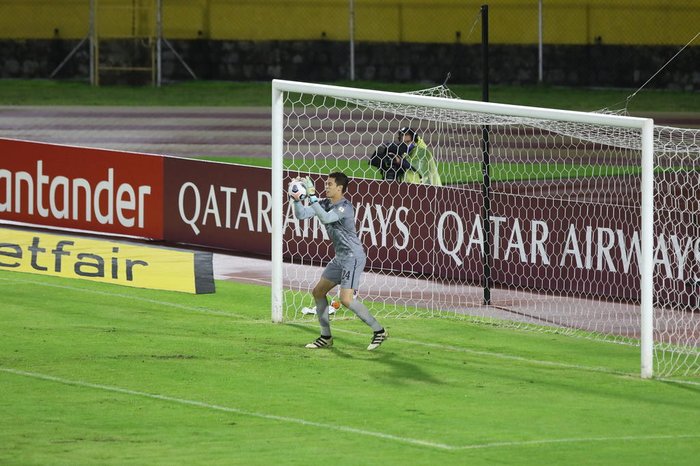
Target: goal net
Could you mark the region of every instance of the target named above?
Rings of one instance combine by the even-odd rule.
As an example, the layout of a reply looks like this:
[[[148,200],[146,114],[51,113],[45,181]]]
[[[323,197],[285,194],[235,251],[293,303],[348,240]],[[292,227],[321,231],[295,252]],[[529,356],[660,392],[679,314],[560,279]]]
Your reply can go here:
[[[273,81],[273,321],[315,319],[310,291],[334,253],[325,230],[316,219],[297,221],[285,191],[288,181],[295,176],[311,176],[321,192],[326,174],[340,170],[352,178],[346,196],[355,206],[356,226],[369,258],[358,295],[378,317],[452,317],[641,346],[643,375],[700,375],[700,230],[697,193],[700,188],[700,140],[699,131],[653,126],[652,120],[600,113],[571,112],[460,100],[444,86],[402,94],[282,81]],[[400,180],[387,180],[376,162],[385,147],[396,140],[399,128],[411,128],[425,144],[430,153],[410,151],[403,156],[412,164]],[[408,175],[427,158],[434,160],[439,179]],[[353,313],[340,309],[338,315],[353,317]]]

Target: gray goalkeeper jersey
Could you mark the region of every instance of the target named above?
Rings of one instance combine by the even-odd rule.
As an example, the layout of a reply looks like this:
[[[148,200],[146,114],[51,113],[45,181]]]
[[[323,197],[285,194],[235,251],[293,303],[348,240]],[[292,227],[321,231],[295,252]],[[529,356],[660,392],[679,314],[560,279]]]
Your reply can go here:
[[[317,215],[324,225],[329,236],[333,244],[336,254],[339,259],[343,259],[349,257],[365,257],[364,249],[358,237],[355,224],[354,209],[352,205],[347,199],[343,198],[333,205],[329,199],[322,199],[317,203],[327,216]],[[296,217],[300,219],[309,218],[316,214],[313,207],[308,206],[304,206],[299,202],[295,202],[294,208]]]

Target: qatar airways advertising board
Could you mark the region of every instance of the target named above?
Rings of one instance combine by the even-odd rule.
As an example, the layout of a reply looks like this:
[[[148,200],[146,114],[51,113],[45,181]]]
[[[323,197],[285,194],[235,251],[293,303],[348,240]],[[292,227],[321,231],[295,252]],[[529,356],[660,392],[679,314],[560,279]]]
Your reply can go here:
[[[5,139],[0,139],[0,219],[35,225],[141,237],[161,240],[163,228],[162,206],[163,198],[163,157],[96,149],[65,146]]]
[[[641,248],[638,207],[621,205],[593,205],[583,202],[525,196],[515,193],[493,193],[491,218],[491,273],[496,286],[618,299],[638,299]],[[480,186],[455,188],[426,186],[355,179],[351,181],[347,197],[354,205],[357,230],[366,249],[369,269],[478,284],[482,282],[485,239]],[[270,169],[198,162],[192,160],[168,159],[165,165],[165,236],[167,240],[269,257],[272,233]],[[700,237],[695,230],[655,231],[654,258],[657,299],[695,305],[700,278]],[[316,217],[300,221],[295,218],[292,203],[284,196],[284,250],[287,258],[319,265],[326,263],[334,254],[326,231]],[[687,218],[674,218],[671,211],[662,209],[656,214],[660,225],[688,224]],[[317,190],[322,188],[323,176],[316,176]],[[293,174],[287,173],[282,190]]]
[[[164,196],[164,230],[167,241],[195,245],[241,253],[270,257],[271,245],[271,169],[175,158],[167,158],[165,162],[164,170],[166,182]]]

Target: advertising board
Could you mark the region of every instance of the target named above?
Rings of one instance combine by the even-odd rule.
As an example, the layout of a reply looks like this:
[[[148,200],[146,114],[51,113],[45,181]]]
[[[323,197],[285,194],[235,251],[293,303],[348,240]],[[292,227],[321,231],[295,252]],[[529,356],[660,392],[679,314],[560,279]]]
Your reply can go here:
[[[156,239],[162,239],[163,157],[96,149],[65,146],[0,138],[0,219],[30,224]]]
[[[184,292],[196,294],[215,292],[211,253],[187,251],[155,246],[150,244],[140,244],[70,235],[0,227],[0,270],[4,270],[87,280],[133,287]]]

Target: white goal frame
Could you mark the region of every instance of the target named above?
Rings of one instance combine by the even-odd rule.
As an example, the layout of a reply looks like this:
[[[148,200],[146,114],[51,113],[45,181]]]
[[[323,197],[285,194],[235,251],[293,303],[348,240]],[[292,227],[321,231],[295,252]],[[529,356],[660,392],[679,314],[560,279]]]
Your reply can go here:
[[[610,126],[620,128],[641,130],[641,219],[640,308],[641,322],[640,335],[641,357],[641,378],[651,378],[653,374],[653,248],[654,210],[653,206],[654,190],[654,119],[603,114],[462,100],[334,86],[282,80],[272,80],[272,180],[272,229],[271,246],[272,268],[272,321],[278,323],[283,321],[283,255],[284,197],[286,190],[283,184],[284,95],[288,92],[358,100],[377,101],[394,104],[497,115]]]

